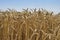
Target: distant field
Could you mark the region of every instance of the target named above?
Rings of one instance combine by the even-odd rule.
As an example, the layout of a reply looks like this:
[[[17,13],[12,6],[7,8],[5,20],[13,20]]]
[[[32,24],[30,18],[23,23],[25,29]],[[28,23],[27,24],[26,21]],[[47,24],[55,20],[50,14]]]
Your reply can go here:
[[[49,12],[46,10],[40,10],[40,9],[36,11],[36,9],[32,10],[31,8],[31,10],[25,9],[23,11],[19,12],[18,11],[9,9],[9,10],[4,11],[0,11],[0,40],[60,40],[60,13],[55,15],[53,12]]]

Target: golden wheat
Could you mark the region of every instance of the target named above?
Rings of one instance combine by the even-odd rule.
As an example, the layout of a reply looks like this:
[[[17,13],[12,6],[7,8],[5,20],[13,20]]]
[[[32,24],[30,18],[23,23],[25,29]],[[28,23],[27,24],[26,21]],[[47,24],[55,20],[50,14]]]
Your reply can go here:
[[[45,10],[40,10],[40,8],[37,12],[35,8],[33,11],[29,11],[28,9],[24,10],[26,9],[22,9],[25,11],[17,12],[19,11],[8,9],[10,10],[0,12],[0,40],[60,40],[60,18],[59,20],[60,16],[56,14],[57,15],[53,15],[53,12],[51,12],[51,13]]]

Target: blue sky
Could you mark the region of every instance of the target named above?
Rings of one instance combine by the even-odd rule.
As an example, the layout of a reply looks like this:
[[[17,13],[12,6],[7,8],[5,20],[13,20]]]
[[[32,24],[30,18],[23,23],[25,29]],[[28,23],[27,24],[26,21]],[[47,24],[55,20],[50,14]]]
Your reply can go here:
[[[38,8],[36,9],[41,8],[48,10],[56,12],[60,12],[60,0],[0,0],[0,9],[3,9],[4,10],[8,8],[13,9],[19,10],[23,8]]]

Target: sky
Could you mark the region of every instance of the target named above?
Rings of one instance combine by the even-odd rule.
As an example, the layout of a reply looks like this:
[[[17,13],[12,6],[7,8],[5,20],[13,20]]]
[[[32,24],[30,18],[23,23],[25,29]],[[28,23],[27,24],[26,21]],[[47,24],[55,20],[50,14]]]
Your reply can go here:
[[[12,9],[21,10],[22,8],[26,9],[24,8],[32,8],[30,9],[37,8],[37,9],[41,8],[51,11],[56,12],[60,12],[60,0],[0,0],[0,9],[6,10],[8,8]]]

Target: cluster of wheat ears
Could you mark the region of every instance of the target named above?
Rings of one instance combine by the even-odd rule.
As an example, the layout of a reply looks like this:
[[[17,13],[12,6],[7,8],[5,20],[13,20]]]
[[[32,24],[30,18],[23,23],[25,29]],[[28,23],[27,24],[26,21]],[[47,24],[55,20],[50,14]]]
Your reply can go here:
[[[30,12],[28,9],[23,9],[23,11],[19,12],[18,11],[9,9],[9,10],[4,11],[0,11],[0,40],[60,40],[60,21],[59,17],[60,19],[60,14],[58,14],[54,15],[53,12],[49,12],[45,10],[42,9],[41,11],[41,9],[37,10],[36,9],[32,10],[31,8]]]

